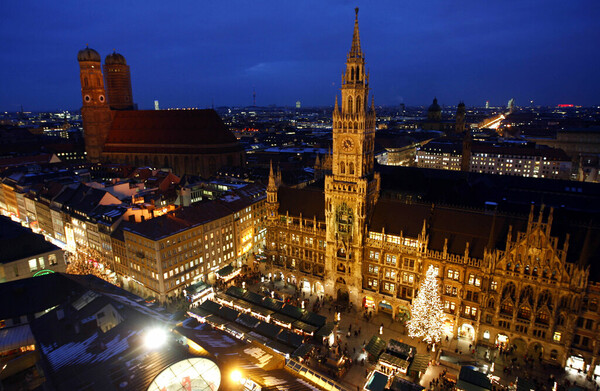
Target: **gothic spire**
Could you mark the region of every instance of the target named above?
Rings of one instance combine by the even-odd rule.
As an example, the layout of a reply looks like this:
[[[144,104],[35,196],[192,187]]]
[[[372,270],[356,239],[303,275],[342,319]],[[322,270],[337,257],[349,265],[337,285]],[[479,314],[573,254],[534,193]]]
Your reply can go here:
[[[270,170],[269,174],[268,185],[267,189],[271,191],[275,190],[276,191],[277,189],[275,177],[273,169],[272,161],[270,161]]]
[[[355,23],[353,35],[352,45],[349,54],[349,58],[361,58],[362,56],[362,52],[360,44],[359,28],[358,21],[358,12],[359,8],[357,6],[355,9]]]

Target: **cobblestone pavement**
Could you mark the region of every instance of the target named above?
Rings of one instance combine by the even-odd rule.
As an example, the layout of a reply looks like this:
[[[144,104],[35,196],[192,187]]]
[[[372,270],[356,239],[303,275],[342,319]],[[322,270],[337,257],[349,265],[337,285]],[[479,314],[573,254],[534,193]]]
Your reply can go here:
[[[401,322],[393,321],[391,315],[386,313],[374,314],[369,320],[364,319],[362,308],[354,308],[341,313],[341,319],[336,329],[336,337],[340,339],[342,348],[347,346],[348,352],[354,363],[348,371],[338,382],[351,390],[362,390],[368,373],[376,368],[373,364],[369,363],[363,350],[364,345],[375,335],[379,335],[380,326],[383,325],[383,333],[379,336],[386,341],[394,339],[408,344],[417,347],[418,353],[428,353],[426,344],[411,338],[407,336],[406,328]],[[492,369],[493,363],[493,374],[498,377],[500,385],[507,386],[514,382],[519,375],[539,382],[537,389],[552,390],[553,382],[549,383],[549,376],[553,374],[559,385],[571,385],[575,384],[593,391],[600,383],[586,380],[584,376],[574,371],[533,363],[529,367],[525,365],[522,357],[499,355],[497,350],[490,350],[486,347],[478,346],[473,354],[473,349],[469,349],[469,341],[462,339],[443,339],[440,349],[454,354],[457,350],[461,362],[483,367],[487,364],[488,371]],[[259,283],[249,287],[253,291],[258,292],[264,289],[273,290],[279,295],[285,298],[292,297],[302,298],[302,291],[298,291],[294,286],[279,281],[274,283],[270,282]],[[429,352],[432,362],[427,371],[421,378],[419,383],[425,388],[429,388],[430,382],[440,376],[444,370],[458,377],[458,369],[436,364],[435,360],[437,352]],[[327,317],[328,321],[335,321],[335,303],[325,300],[325,305],[321,307],[318,313]],[[312,310],[314,304],[317,299],[317,295],[305,290],[304,295],[306,302],[305,308]],[[504,371],[505,367],[513,364],[512,358],[517,358],[514,362],[519,368],[514,367],[510,374]],[[355,330],[360,330],[360,335],[355,336]],[[351,324],[352,330],[348,338],[348,331]],[[364,365],[360,364],[364,358]]]

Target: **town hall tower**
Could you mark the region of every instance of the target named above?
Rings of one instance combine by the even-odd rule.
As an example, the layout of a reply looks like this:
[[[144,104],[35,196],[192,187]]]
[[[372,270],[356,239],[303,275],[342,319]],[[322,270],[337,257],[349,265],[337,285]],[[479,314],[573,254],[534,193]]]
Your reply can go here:
[[[366,230],[366,222],[371,214],[378,197],[380,183],[379,174],[374,172],[374,148],[376,117],[373,102],[368,106],[369,78],[365,68],[365,59],[361,48],[358,23],[358,9],[357,7],[351,48],[347,56],[346,69],[342,75],[341,96],[341,104],[338,104],[337,95],[333,115],[333,155],[332,174],[326,176],[325,183],[326,250],[325,273],[325,293],[343,300],[348,299],[355,304],[359,303],[362,284],[362,261]]]

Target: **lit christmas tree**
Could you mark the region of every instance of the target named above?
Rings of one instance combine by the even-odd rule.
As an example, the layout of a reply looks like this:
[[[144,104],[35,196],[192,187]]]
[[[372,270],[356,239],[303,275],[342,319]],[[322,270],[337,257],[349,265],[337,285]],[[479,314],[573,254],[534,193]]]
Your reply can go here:
[[[412,314],[411,318],[407,323],[409,337],[421,338],[428,343],[435,343],[441,340],[443,326],[445,317],[440,296],[438,290],[437,271],[431,264],[421,285],[418,293],[412,304]]]

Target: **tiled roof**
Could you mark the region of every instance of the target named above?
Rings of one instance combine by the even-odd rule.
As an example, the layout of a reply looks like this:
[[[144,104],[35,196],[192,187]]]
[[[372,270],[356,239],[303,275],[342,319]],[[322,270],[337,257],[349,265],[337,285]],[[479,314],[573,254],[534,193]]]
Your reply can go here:
[[[197,203],[191,206],[178,209],[174,212],[139,223],[123,223],[123,230],[137,234],[153,240],[158,240],[175,234],[210,221],[216,220],[231,214],[230,210],[221,204],[213,201]]]
[[[8,218],[0,216],[0,263],[7,263],[18,260],[36,256],[47,252],[59,250],[58,247],[44,239],[43,235],[34,233],[30,230],[23,227],[18,223],[12,221]]]
[[[233,151],[241,149],[234,135],[225,125],[217,113],[211,109],[205,110],[162,110],[116,111],[105,145],[104,152],[124,152],[128,151],[147,152],[165,152],[165,150],[181,152],[202,150],[206,152],[220,152],[227,148]]]
[[[279,211],[279,215],[286,215],[288,212],[290,216],[299,217],[302,213],[302,218],[311,219],[316,215],[317,221],[325,221],[325,216],[324,212],[325,208],[325,199],[323,189],[309,188],[299,189],[283,187],[280,187],[278,191]]]

